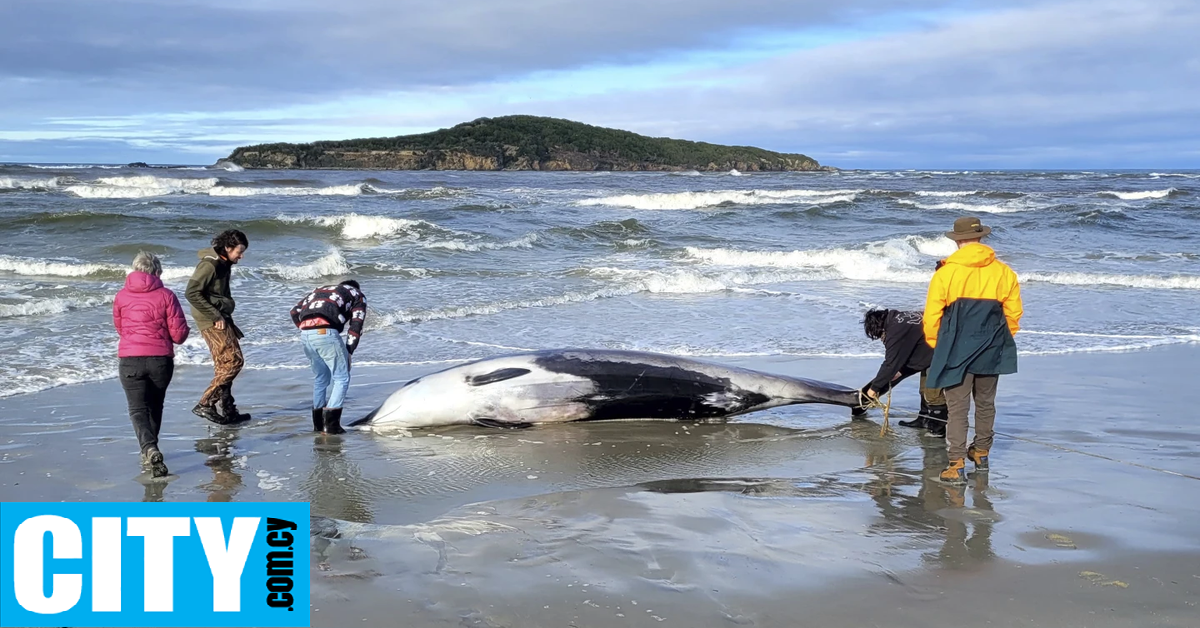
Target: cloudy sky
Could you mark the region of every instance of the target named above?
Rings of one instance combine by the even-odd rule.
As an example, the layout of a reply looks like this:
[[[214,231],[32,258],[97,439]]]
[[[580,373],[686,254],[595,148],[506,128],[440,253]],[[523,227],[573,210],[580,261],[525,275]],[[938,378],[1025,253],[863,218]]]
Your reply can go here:
[[[442,0],[7,0],[0,10],[0,162],[211,163],[243,144],[395,135],[428,131],[484,116],[516,114],[548,115],[648,134],[805,153],[824,164],[853,168],[1200,168],[1200,3],[1196,0],[994,0]]]

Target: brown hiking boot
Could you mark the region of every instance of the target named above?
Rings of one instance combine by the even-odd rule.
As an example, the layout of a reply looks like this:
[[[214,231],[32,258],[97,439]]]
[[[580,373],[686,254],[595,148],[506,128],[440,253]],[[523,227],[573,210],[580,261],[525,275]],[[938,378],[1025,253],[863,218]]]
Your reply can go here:
[[[971,459],[975,466],[976,470],[989,470],[989,452],[986,450],[978,450],[974,445],[968,446],[967,457]]]
[[[152,477],[157,478],[167,476],[169,472],[168,468],[165,464],[163,454],[156,448],[152,448],[147,453],[146,459],[151,469]]]
[[[950,461],[946,469],[941,472],[938,479],[944,483],[954,485],[965,485],[967,481],[964,459],[959,458]]]

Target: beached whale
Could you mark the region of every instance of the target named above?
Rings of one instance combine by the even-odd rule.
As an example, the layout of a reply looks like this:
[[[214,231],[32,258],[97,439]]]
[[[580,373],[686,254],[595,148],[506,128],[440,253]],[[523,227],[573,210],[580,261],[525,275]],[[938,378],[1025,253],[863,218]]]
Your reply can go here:
[[[510,354],[462,364],[412,380],[390,395],[377,409],[352,424],[409,428],[464,424],[498,427],[523,427],[538,423],[628,419],[664,419],[687,420],[716,419],[789,404],[822,403],[854,408],[860,406],[859,390],[827,382],[771,374],[692,359],[645,352],[585,349],[559,349]]]

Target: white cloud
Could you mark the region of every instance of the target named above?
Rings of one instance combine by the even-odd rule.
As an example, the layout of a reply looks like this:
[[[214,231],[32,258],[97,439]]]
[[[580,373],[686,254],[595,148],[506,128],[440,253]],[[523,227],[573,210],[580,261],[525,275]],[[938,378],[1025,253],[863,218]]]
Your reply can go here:
[[[298,38],[321,36],[300,59],[317,50],[328,57],[311,76],[297,77],[298,85],[323,84],[305,97],[269,96],[277,80],[263,86],[262,98],[228,99],[243,92],[210,77],[219,69],[242,81],[242,67],[220,67],[194,78],[185,92],[194,105],[151,98],[134,106],[112,86],[110,107],[90,110],[75,98],[60,119],[11,114],[7,138],[93,137],[197,144],[212,153],[242,143],[390,135],[427,130],[478,117],[520,113],[551,115],[646,133],[803,152],[831,165],[915,167],[1194,166],[1200,125],[1200,49],[1194,42],[1200,26],[1200,5],[1190,1],[1006,3],[996,12],[926,13],[890,21],[882,3],[862,2],[843,5],[905,29],[853,28],[817,37],[805,25],[846,26],[845,14],[821,9],[831,4],[751,2],[578,3],[556,0],[506,5],[478,2],[405,5],[407,22],[387,43],[389,28],[398,28],[398,10],[384,2],[283,4],[264,0],[253,4],[254,12],[291,7],[285,25],[308,24],[318,10],[331,25]],[[369,48],[377,58],[365,64],[377,77],[359,68],[324,86],[324,70],[361,59]],[[793,31],[776,30],[750,55],[730,42],[753,42],[746,30],[765,27],[771,20]],[[423,86],[432,71],[458,65],[439,87]],[[274,52],[263,61],[263,71],[289,71]],[[284,34],[261,32],[264,41],[278,43]],[[777,52],[789,39],[798,42],[794,51]],[[910,2],[909,8],[940,4]],[[975,10],[988,3],[964,3]]]

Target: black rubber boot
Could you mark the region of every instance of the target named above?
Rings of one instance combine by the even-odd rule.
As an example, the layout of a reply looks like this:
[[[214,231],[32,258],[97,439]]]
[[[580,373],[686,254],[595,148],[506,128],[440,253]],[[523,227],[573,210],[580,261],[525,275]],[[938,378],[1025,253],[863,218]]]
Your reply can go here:
[[[939,406],[930,406],[929,413],[929,417],[926,421],[928,433],[931,436],[942,438],[946,437],[946,429],[948,418],[948,407],[944,405]]]
[[[926,401],[924,395],[920,395],[920,409],[916,418],[906,421],[898,421],[899,426],[921,429],[929,429],[928,417],[930,416],[929,411],[929,406]]]
[[[312,408],[312,416],[314,431],[319,432],[323,431],[325,423],[324,414],[324,408]]]
[[[232,423],[248,421],[251,419],[251,415],[246,413],[241,413],[237,408],[231,395],[227,391],[222,397],[220,401],[222,412],[227,423]]]
[[[340,420],[342,412],[342,408],[323,408],[323,415],[324,433],[329,434],[341,434],[346,432],[340,425]]]
[[[198,404],[191,409],[193,413],[215,424],[225,424],[229,422],[217,412],[215,406]]]

